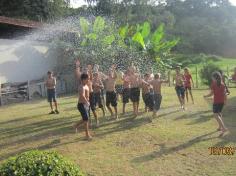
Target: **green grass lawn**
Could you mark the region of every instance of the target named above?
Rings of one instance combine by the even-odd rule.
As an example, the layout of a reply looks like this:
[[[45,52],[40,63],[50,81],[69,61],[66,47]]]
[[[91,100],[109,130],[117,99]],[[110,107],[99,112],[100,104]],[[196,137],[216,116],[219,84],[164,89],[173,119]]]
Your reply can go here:
[[[100,119],[101,127],[92,130],[93,140],[89,142],[84,140],[84,133],[81,131],[75,135],[72,125],[81,118],[76,108],[77,98],[74,96],[67,96],[59,99],[59,105],[61,113],[58,115],[48,115],[49,108],[46,100],[35,101],[7,106],[0,108],[0,163],[9,157],[31,149],[48,150],[54,150],[67,157],[81,166],[82,170],[88,175],[105,176],[158,176],[156,175],[168,176],[199,175],[204,176],[208,175],[217,176],[232,176],[236,175],[236,153],[232,156],[226,156],[222,155],[218,156],[210,155],[209,147],[217,146],[236,147],[236,106],[236,90],[231,90],[231,95],[224,110],[224,120],[230,132],[220,139],[218,136],[220,132],[216,132],[217,124],[212,115],[210,100],[206,100],[201,97],[208,92],[201,90],[194,90],[194,95],[196,99],[195,105],[188,103],[186,112],[180,111],[176,96],[173,88],[163,87],[163,101],[159,118],[155,118],[151,124],[148,120],[149,114],[142,113],[135,121],[130,117],[131,104],[128,105],[128,112],[126,116],[121,116],[120,121],[110,120],[103,118]],[[140,108],[143,112],[143,103]]]

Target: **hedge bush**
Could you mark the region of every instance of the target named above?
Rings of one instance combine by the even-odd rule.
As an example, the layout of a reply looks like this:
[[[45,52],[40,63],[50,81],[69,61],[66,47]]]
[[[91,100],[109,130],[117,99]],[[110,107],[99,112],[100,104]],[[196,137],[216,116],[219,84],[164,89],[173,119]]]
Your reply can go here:
[[[220,70],[219,66],[215,65],[213,62],[209,62],[205,64],[204,64],[201,70],[200,71],[200,76],[203,83],[204,84],[210,86],[212,81],[212,74],[214,71],[218,71]]]
[[[15,157],[10,158],[0,166],[0,176],[85,176],[82,172],[79,167],[73,164],[69,161],[57,153],[55,152],[46,152],[36,150],[23,153]]]

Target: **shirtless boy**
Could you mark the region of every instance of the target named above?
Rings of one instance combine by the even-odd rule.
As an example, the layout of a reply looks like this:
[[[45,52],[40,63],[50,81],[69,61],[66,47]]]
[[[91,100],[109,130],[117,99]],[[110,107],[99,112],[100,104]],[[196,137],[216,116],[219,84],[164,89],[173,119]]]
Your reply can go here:
[[[148,110],[152,111],[153,109],[153,98],[151,90],[151,86],[145,83],[150,81],[150,74],[148,73],[147,72],[144,76],[144,81],[145,81],[147,82],[142,82],[141,87],[142,85],[142,94],[143,100],[145,104],[145,112],[149,111]]]
[[[125,114],[125,107],[128,102],[129,102],[130,94],[130,85],[129,74],[129,70],[127,70],[124,74],[122,80],[123,78],[123,90],[122,94],[123,106],[123,114]]]
[[[46,84],[47,90],[48,101],[50,105],[51,111],[49,114],[59,114],[58,107],[57,108],[56,93],[56,78],[54,77],[52,72],[50,71],[49,70],[47,74],[48,76],[48,77],[45,84]],[[55,110],[54,112],[52,101],[53,103],[54,101]]]
[[[93,75],[93,86],[95,106],[98,104],[98,107],[102,109],[103,113],[103,116],[105,116],[105,112],[104,107],[102,101],[102,89],[104,89],[104,86],[100,78],[99,77],[99,73],[97,72],[96,71]]]
[[[176,74],[173,78],[173,83],[175,84],[175,88],[177,96],[178,96],[179,102],[181,106],[181,109],[185,110],[185,91],[184,84],[185,80],[184,76],[181,72],[181,71],[180,67],[177,67],[176,70]]]
[[[161,76],[159,72],[158,74],[155,74],[154,78],[155,79],[151,81],[150,84],[152,85],[154,93],[153,98],[154,102],[153,100],[154,104],[153,109],[153,117],[156,117],[157,116],[157,112],[159,111],[162,99],[161,89],[162,83],[167,83],[170,81],[168,80],[161,80]]]
[[[92,137],[89,132],[89,111],[90,107],[89,100],[89,89],[88,84],[89,78],[88,74],[83,73],[82,75],[81,73],[81,85],[79,87],[79,98],[77,107],[82,116],[82,120],[78,122],[75,126],[77,132],[77,128],[81,127],[79,126],[83,124],[84,124],[86,137],[88,140],[92,138]]]
[[[112,117],[114,115],[112,110],[110,106],[110,105],[114,107],[115,112],[115,116],[117,120],[118,119],[117,106],[117,95],[115,89],[115,84],[117,76],[116,73],[115,69],[116,69],[115,65],[113,65],[111,69],[110,68],[109,73],[105,81],[106,95],[106,105],[108,109],[111,114]]]
[[[89,95],[90,107],[93,113],[94,117],[96,121],[96,125],[98,128],[99,124],[99,123],[97,115],[95,110],[96,110],[95,104],[95,100],[94,96],[92,80],[93,78],[92,69],[92,65],[89,65],[83,69],[83,70],[81,73],[80,67],[80,63],[78,59],[76,62],[76,76],[78,83],[79,87],[81,83],[81,79],[82,72],[86,74],[87,74],[89,78],[88,79],[87,86],[88,84],[89,91]]]

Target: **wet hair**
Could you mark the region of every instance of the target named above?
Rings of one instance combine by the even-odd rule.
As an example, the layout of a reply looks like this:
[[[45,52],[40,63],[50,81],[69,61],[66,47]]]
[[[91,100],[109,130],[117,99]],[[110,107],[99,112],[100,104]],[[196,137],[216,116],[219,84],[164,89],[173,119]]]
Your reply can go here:
[[[53,71],[48,71],[47,74],[49,75],[50,74],[51,76],[52,72]]]
[[[81,81],[85,80],[89,78],[88,74],[84,73],[81,75]]]
[[[216,81],[217,86],[221,86],[222,82],[222,77],[220,73],[221,72],[213,72],[212,76]]]

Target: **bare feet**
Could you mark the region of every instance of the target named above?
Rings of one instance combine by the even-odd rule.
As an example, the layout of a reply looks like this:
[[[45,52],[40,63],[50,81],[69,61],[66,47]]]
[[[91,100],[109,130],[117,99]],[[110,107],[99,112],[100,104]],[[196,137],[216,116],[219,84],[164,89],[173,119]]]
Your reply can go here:
[[[226,128],[221,130],[221,135],[220,133],[219,137],[223,137],[226,131],[227,133],[228,129]]]

